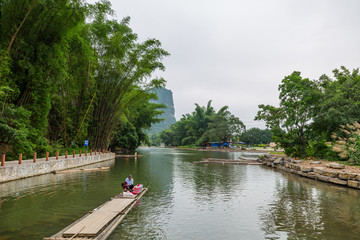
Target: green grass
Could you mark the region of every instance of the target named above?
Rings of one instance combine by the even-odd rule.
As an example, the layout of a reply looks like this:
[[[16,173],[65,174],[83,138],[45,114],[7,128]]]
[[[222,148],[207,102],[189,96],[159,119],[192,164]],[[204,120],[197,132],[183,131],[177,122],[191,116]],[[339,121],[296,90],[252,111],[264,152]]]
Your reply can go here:
[[[178,148],[193,148],[194,149],[199,147],[192,145],[186,145],[184,146],[178,146]]]
[[[352,166],[355,167],[360,168],[360,165],[354,165],[352,162],[348,161],[334,161],[334,162],[348,166]]]
[[[283,152],[281,152],[271,151],[270,154],[279,155],[287,155]]]

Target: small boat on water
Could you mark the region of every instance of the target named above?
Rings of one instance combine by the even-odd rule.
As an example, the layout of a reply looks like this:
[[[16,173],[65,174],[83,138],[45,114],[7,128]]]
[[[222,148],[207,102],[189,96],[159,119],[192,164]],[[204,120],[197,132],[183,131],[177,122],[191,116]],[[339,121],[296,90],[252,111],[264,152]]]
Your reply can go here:
[[[101,171],[108,170],[111,168],[109,167],[99,167],[95,168],[89,168],[73,169],[63,170],[55,171],[51,172],[55,174],[63,173],[67,173],[82,172],[95,171],[99,171],[99,170]]]
[[[138,194],[119,194],[114,197],[100,206],[91,211],[87,214],[73,223],[71,224],[52,236],[43,238],[43,240],[102,240],[106,239],[125,217],[140,199],[146,192],[148,188],[142,188]]]

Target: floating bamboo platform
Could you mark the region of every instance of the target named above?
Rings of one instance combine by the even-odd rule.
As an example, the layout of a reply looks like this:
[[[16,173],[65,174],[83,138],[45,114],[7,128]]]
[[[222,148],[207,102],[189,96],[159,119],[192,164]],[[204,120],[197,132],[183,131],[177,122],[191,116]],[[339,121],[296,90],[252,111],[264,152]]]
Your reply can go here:
[[[55,171],[51,172],[55,174],[63,173],[67,173],[82,172],[95,171],[99,171],[99,170],[101,171],[108,170],[111,168],[109,167],[100,167],[96,168],[90,168],[74,169],[65,170]]]
[[[192,163],[199,164],[227,164],[244,165],[262,165],[262,163],[261,163],[256,160],[246,159],[248,160],[240,160],[222,159],[209,158],[205,159],[202,159],[202,161],[195,161]]]
[[[120,223],[139,200],[143,196],[147,190],[145,187],[141,192],[133,197],[119,197],[119,194],[113,198],[87,214],[73,223],[52,236],[51,237],[43,238],[43,240],[103,240],[107,238],[112,232]]]
[[[144,155],[116,155],[116,157],[123,158],[132,158],[137,157],[141,157]]]

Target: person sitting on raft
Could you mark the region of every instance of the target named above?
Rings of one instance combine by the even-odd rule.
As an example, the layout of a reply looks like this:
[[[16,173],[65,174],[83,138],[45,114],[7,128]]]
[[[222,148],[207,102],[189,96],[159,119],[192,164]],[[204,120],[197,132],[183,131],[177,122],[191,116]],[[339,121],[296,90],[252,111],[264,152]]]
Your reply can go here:
[[[134,184],[133,180],[132,175],[129,175],[125,180],[124,184],[123,182],[122,185],[123,189],[126,190],[133,190],[134,186]]]

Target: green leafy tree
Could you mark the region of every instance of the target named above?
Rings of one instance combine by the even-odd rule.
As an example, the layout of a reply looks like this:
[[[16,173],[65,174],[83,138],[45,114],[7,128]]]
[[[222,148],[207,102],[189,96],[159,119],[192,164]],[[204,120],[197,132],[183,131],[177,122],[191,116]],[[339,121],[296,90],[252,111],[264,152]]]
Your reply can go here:
[[[162,104],[157,104],[149,101],[157,96],[153,93],[140,91],[141,94],[137,94],[137,98],[132,102],[131,106],[128,111],[124,114],[114,134],[114,137],[111,142],[111,148],[121,148],[121,150],[126,152],[135,150],[139,146],[143,143],[150,144],[150,141],[146,133],[146,130],[150,129],[152,124],[162,121],[162,119],[157,118],[164,112],[158,109],[166,107]],[[123,142],[118,139],[123,139]]]
[[[321,97],[321,92],[317,83],[306,78],[302,78],[299,72],[294,72],[290,75],[285,77],[279,87],[280,95],[279,93],[280,105],[278,108],[268,105],[259,105],[260,110],[258,112],[254,120],[264,120],[267,126],[272,130],[274,141],[280,144],[287,154],[294,156],[302,156],[306,155],[306,151],[309,147],[309,142],[314,136],[311,130],[311,125],[313,120],[317,113],[316,111],[316,107]]]
[[[157,106],[150,104],[150,98],[146,93],[150,89],[165,85],[165,80],[151,78],[154,71],[166,69],[161,61],[168,53],[162,49],[159,40],[149,39],[141,43],[137,41],[137,36],[129,26],[129,17],[125,18],[121,21],[107,19],[113,14],[110,2],[106,0],[91,4],[81,0],[12,0],[0,1],[0,96],[1,126],[0,147],[15,156],[19,153],[28,154],[35,150],[42,157],[46,151],[53,152],[57,149],[75,144],[82,144],[84,139],[89,139],[94,148],[104,148],[108,146],[115,130],[124,134],[128,131],[128,140],[123,144],[132,149],[140,143],[148,140],[144,130],[157,120],[153,117],[158,115]]]
[[[229,111],[227,106],[222,107],[217,113],[211,105],[211,101],[209,101],[206,107],[202,107],[195,103],[195,111],[190,114],[186,114],[176,123],[170,126],[170,128],[161,132],[160,137],[165,144],[173,146],[190,145],[200,146],[209,141],[230,141],[234,137],[238,136],[245,130],[245,126],[240,119],[236,117]]]
[[[240,140],[247,143],[248,144],[267,144],[271,142],[273,133],[272,132],[270,129],[266,129],[264,130],[257,128],[252,128],[248,130],[247,130],[240,136]]]
[[[163,86],[165,82],[163,79],[152,79],[151,74],[157,70],[164,70],[165,68],[161,61],[163,57],[169,55],[166,51],[161,48],[161,44],[158,40],[150,39],[142,43],[137,43],[137,36],[128,25],[131,18],[125,18],[119,23],[113,20],[107,20],[103,14],[96,14],[91,24],[92,44],[95,48],[98,57],[97,68],[97,72],[94,77],[96,82],[97,90],[97,96],[91,126],[91,132],[95,133],[91,136],[93,147],[98,148],[104,148],[109,145],[113,131],[119,123],[122,116],[126,110],[137,97],[140,92],[148,92],[150,89]],[[138,93],[133,93],[135,88]]]
[[[244,124],[240,119],[236,117],[229,111],[227,105],[218,111],[213,117],[211,122],[209,125],[208,129],[204,135],[200,140],[200,142],[204,140],[214,142],[225,142],[232,141],[233,137],[241,135],[244,130],[246,129]]]
[[[337,153],[340,158],[344,160],[349,160],[350,163],[358,165],[360,164],[360,123],[356,122],[352,124],[342,125],[340,126],[340,130],[343,134],[344,136],[343,137],[339,136],[335,133],[331,136],[334,138],[335,142],[334,146],[332,148],[333,151]]]
[[[351,71],[342,66],[340,69],[336,69],[333,71],[334,75],[334,80],[325,75],[321,76],[319,82],[322,89],[322,99],[318,103],[317,110],[317,114],[314,120],[314,128],[318,134],[324,135],[327,141],[331,141],[331,136],[333,132],[340,136],[344,133],[339,129],[339,125],[352,124],[360,119],[360,95],[359,91],[360,87],[360,78],[359,69],[355,69]]]

